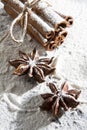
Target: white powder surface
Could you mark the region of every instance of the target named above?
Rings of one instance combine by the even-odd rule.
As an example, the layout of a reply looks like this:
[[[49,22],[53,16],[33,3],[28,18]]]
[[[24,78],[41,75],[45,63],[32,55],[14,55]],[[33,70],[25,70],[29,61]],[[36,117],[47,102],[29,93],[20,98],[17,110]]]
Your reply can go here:
[[[17,54],[18,50],[22,50],[25,52],[29,52],[35,47],[41,51],[43,53],[44,53],[44,49],[37,43],[33,40],[34,41],[29,41],[27,36],[24,43],[20,45],[14,44],[14,43],[9,36],[7,39],[0,43],[0,94],[1,92],[0,101],[0,130],[87,130],[87,103],[81,104],[74,110],[70,110],[55,118],[51,115],[51,113],[44,112],[39,110],[38,106],[42,103],[42,99],[39,95],[31,99],[30,95],[35,94],[32,92],[38,92],[36,91],[38,90],[33,87],[37,85],[36,84],[33,80],[29,79],[25,76],[21,77],[19,77],[12,75],[13,67],[9,67],[8,63],[7,62],[9,59],[14,58],[19,55]],[[49,56],[53,55],[58,57],[57,62],[55,75],[58,77],[63,78],[67,80],[73,84],[73,88],[74,87],[82,90],[79,100],[87,101],[87,14],[87,0],[54,0],[50,0],[50,1],[55,9],[64,14],[72,16],[74,19],[74,23],[72,27],[68,29],[68,35],[63,44],[55,51],[55,50],[51,52],[47,52]],[[0,37],[4,35],[5,30],[9,27],[12,20],[3,10],[2,13],[0,11]],[[24,105],[20,105],[23,100],[22,101],[23,98],[25,103],[26,99],[27,101]],[[44,87],[41,87],[39,92],[45,91]],[[27,99],[21,97],[25,94],[27,94]],[[28,110],[28,108],[32,111],[26,111],[26,107]],[[5,92],[9,89],[8,93]]]

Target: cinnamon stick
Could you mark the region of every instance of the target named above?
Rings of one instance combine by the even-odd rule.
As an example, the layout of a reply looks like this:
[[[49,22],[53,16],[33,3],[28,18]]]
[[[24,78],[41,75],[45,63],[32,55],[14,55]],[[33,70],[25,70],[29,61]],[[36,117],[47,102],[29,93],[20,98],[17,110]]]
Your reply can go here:
[[[35,5],[34,6],[32,9],[33,11],[39,15],[46,21],[50,24],[55,27],[55,25],[61,22],[62,20],[63,22],[63,18],[62,18],[55,12],[53,10],[51,6],[48,5],[50,4],[45,3],[47,2],[41,1],[39,2]]]
[[[39,17],[32,11],[29,13],[29,16],[28,20],[31,25],[32,23],[32,26],[36,28],[46,39],[50,33],[51,37],[52,36],[55,34],[55,30],[51,27]]]
[[[63,43],[65,38],[66,38],[67,34],[67,31],[61,31],[58,35],[57,33],[53,40],[49,41],[46,47],[48,51],[49,50],[54,50],[52,49],[56,48]]]
[[[11,10],[11,5],[10,7],[7,3],[4,7],[5,11],[13,18],[16,18],[18,14],[16,10],[12,9]]]
[[[70,27],[73,23],[73,18],[71,16],[67,16],[56,11],[55,10],[56,13],[66,20],[67,23],[67,27]]]
[[[54,26],[59,24],[62,25],[61,22],[63,22],[61,21],[66,22],[66,26],[63,27],[68,27],[72,25],[73,23],[73,18],[70,16],[66,16],[60,13],[59,13],[53,9],[51,5],[48,3],[41,0],[41,2],[40,0],[37,4],[36,3],[32,9],[34,11],[39,15],[45,20],[53,26],[56,27]]]
[[[20,13],[21,13],[24,7],[24,5],[21,1],[20,3],[20,0],[1,0],[2,2],[3,4],[4,2],[4,5],[8,4],[9,5],[14,8],[14,9]]]

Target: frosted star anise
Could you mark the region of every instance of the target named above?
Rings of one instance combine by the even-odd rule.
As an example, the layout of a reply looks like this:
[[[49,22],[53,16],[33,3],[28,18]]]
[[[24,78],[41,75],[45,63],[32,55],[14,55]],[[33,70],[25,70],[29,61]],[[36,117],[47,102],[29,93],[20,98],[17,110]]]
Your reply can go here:
[[[48,93],[44,94],[41,95],[44,100],[43,104],[40,106],[42,110],[46,110],[48,111],[52,110],[54,116],[58,115],[59,110],[60,108],[64,108],[65,111],[69,109],[70,108],[75,108],[79,103],[77,100],[78,97],[81,92],[80,90],[74,89],[69,89],[69,84],[68,86],[67,82],[64,82],[64,84],[60,86],[62,87],[57,89],[56,85],[53,83],[49,83],[48,85],[52,93]]]
[[[53,57],[51,58],[40,57],[36,50],[35,48],[31,53],[27,54],[21,51],[19,51],[19,54],[20,58],[16,60],[10,60],[9,63],[17,69],[12,73],[18,75],[19,75],[19,76],[27,73],[29,76],[30,77],[34,77],[38,82],[42,82],[44,81],[44,77],[49,74],[55,70],[55,68],[51,66],[51,65],[53,61]]]

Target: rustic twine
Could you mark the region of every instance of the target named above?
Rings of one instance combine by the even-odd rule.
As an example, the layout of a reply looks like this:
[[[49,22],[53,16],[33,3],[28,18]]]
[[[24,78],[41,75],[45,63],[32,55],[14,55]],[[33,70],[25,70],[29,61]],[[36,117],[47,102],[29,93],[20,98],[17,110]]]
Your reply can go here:
[[[28,3],[25,3],[23,11],[14,19],[11,25],[10,30],[11,37],[15,42],[19,43],[24,41],[25,33],[26,35],[27,25],[28,17],[28,13],[27,9]],[[23,18],[24,16],[24,22],[23,33],[20,40],[18,38],[18,40],[14,37],[13,33],[13,29],[16,23],[20,20],[22,19],[20,18]]]
[[[41,0],[34,0],[31,2],[29,2],[29,0],[26,1],[28,2],[25,2],[23,10],[13,21],[11,25],[10,30],[11,37],[14,41],[18,43],[22,43],[24,40],[24,38],[26,34],[28,21],[28,6],[30,8],[39,1]],[[18,21],[20,21],[23,20],[23,32],[20,39],[16,39],[13,33],[13,29],[15,25]]]

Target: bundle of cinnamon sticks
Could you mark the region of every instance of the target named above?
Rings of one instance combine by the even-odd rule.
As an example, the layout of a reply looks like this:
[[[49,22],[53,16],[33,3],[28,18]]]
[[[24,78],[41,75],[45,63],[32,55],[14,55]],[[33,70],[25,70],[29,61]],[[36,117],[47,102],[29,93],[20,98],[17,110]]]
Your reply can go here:
[[[28,33],[34,37],[40,44],[48,50],[52,50],[56,48],[63,43],[65,38],[66,38],[67,34],[66,28],[71,26],[73,23],[73,18],[70,16],[66,16],[54,10],[50,4],[45,1],[41,0],[37,0],[37,2],[33,4],[30,5],[28,9],[28,16],[27,33]],[[2,1],[4,4],[4,8],[9,15],[11,15],[12,18],[16,18],[22,11],[24,7],[24,5],[27,0],[2,0]],[[20,21],[19,24],[21,25]]]

